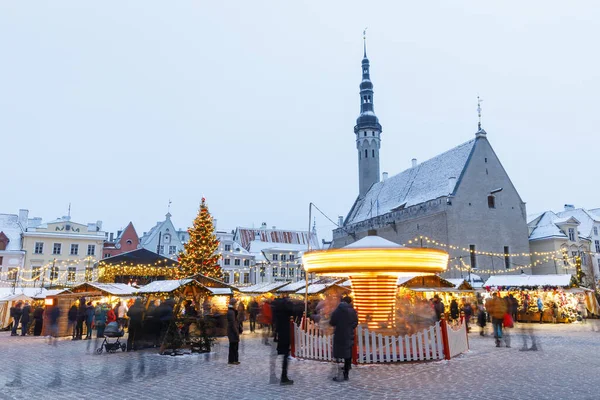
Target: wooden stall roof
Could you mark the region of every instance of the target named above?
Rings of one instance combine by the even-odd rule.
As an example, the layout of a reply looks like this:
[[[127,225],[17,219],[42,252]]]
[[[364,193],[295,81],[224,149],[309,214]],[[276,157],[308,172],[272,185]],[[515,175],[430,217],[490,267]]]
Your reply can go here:
[[[445,287],[452,288],[456,286],[447,280],[436,275],[425,275],[423,276],[400,276],[397,282],[397,286],[408,288],[440,288]]]
[[[449,282],[453,284],[456,289],[473,290],[472,286],[468,281],[464,279],[459,278],[457,279],[445,279]]]
[[[195,286],[206,290],[214,295],[229,295],[233,294],[233,289],[229,287],[210,287],[203,284],[195,279],[187,278],[186,279],[174,280],[167,280],[155,281],[141,287],[134,292],[137,294],[166,293],[171,293],[189,286]]]
[[[104,295],[121,296],[133,296],[138,289],[135,287],[126,284],[120,283],[106,283],[90,282],[86,282],[70,288],[73,293],[91,291],[97,290],[101,291]]]
[[[155,264],[160,262],[164,266],[176,266],[178,262],[143,248],[141,248],[102,259],[99,263],[106,265],[118,265],[122,264],[141,265]]]

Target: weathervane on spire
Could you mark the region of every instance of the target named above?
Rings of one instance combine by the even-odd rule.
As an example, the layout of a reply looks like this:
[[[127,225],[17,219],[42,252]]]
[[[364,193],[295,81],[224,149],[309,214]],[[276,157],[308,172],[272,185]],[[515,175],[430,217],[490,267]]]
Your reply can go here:
[[[479,98],[481,97],[479,96],[477,96],[477,104],[478,122],[478,130],[481,130],[481,102],[484,100]]]
[[[170,211],[171,203],[172,203],[171,199],[169,199],[168,204],[168,213],[170,213]]]
[[[366,53],[366,32],[368,28],[369,27],[365,27],[363,31],[363,36],[364,52],[364,58],[368,57],[367,56]]]

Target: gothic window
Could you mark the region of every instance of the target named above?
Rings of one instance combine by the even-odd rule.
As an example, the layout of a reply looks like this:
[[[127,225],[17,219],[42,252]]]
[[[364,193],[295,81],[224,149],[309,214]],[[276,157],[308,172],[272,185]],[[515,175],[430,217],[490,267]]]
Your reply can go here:
[[[374,158],[375,157],[375,153],[373,148],[372,153],[372,157]]]
[[[492,209],[492,208],[496,208],[495,205],[495,196],[491,195],[489,195],[487,199],[488,201],[488,207]]]
[[[365,149],[365,158],[368,158],[368,151],[369,150]]]

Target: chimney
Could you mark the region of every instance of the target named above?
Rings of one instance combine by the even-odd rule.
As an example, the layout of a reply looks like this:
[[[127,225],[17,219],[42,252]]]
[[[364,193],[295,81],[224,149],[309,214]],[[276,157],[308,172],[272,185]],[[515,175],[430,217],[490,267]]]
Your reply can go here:
[[[455,188],[456,182],[456,177],[449,177],[448,180],[448,193],[451,194],[453,193]]]
[[[339,227],[343,226],[344,219],[343,216],[338,216],[338,226],[341,226]]]
[[[109,235],[109,242],[113,242],[114,240],[114,234],[112,231]]]
[[[97,219],[96,224],[97,231],[101,231],[102,229],[102,221],[98,220]]]
[[[123,231],[122,230],[118,230],[117,233],[117,237],[119,237],[122,233]]]
[[[24,231],[27,227],[28,221],[28,210],[26,209],[19,209],[18,220],[18,221]]]
[[[570,211],[575,209],[575,205],[571,204],[565,204],[564,206],[564,210],[566,211]]]
[[[383,172],[382,175],[382,181],[384,181],[388,179],[388,172]]]
[[[267,228],[267,224],[266,222],[262,222],[261,227],[261,229],[265,229]]]
[[[410,161],[412,161],[412,168],[415,168],[417,165],[417,160],[418,159],[414,158]]]

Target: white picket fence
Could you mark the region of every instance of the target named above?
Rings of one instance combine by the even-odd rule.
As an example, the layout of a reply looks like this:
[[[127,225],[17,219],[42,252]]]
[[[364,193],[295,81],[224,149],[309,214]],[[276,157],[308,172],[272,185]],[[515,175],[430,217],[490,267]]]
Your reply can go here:
[[[465,323],[459,324],[455,329],[449,326],[442,330],[442,324],[446,324],[445,320],[412,335],[396,336],[389,336],[375,333],[359,326],[356,331],[355,343],[357,355],[354,362],[361,363],[375,363],[436,360],[449,359],[468,350],[468,341]],[[294,325],[294,357],[326,361],[333,361],[332,348],[333,335],[326,334],[310,321],[306,330],[301,327]],[[444,344],[444,331],[447,332],[448,340]]]

